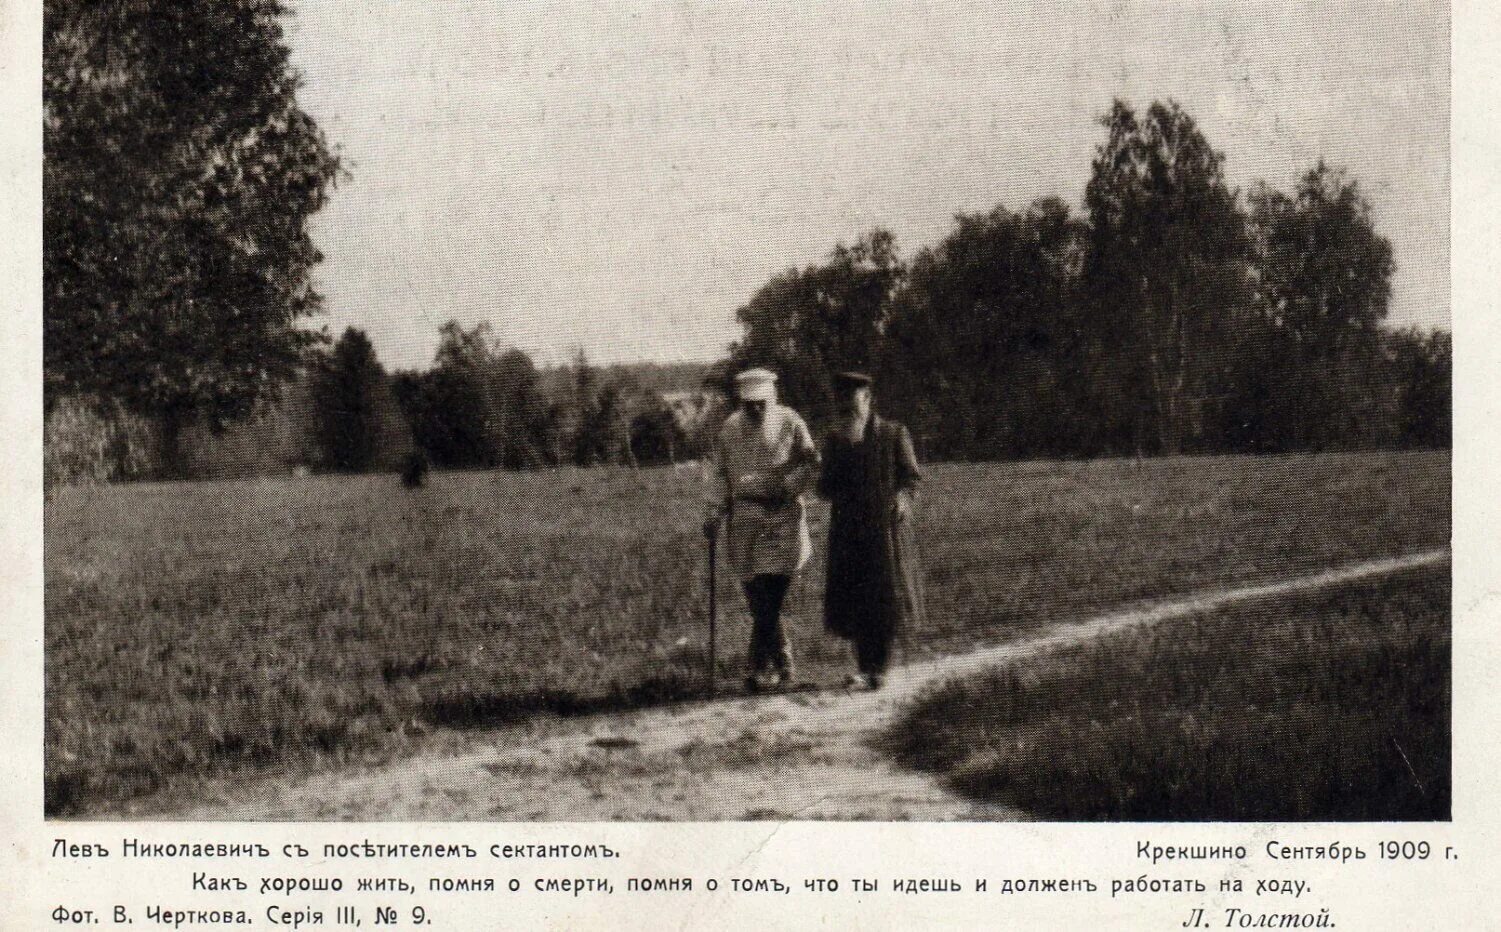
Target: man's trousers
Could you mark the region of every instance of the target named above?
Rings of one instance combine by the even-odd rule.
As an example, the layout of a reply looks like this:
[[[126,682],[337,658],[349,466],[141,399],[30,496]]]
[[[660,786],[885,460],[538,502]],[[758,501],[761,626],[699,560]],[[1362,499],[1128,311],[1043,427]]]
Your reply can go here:
[[[785,575],[763,574],[752,577],[743,587],[753,620],[749,654],[751,673],[776,672],[790,677],[792,670],[792,660],[790,646],[781,617],[782,608],[792,577]]]

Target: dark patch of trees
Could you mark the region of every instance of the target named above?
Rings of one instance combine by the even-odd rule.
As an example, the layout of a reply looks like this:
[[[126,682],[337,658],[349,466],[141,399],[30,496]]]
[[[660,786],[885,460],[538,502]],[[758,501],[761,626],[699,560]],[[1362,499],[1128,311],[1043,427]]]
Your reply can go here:
[[[1097,147],[1080,217],[1052,197],[1023,209],[958,216],[948,237],[902,264],[888,233],[879,230],[817,265],[776,275],[737,312],[747,334],[711,372],[711,382],[725,391],[736,369],[761,364],[781,373],[784,398],[816,423],[829,415],[828,373],[850,365],[875,371],[882,410],[908,421],[930,458],[997,459],[1449,446],[1451,343],[1448,333],[1385,328],[1393,258],[1356,180],[1320,161],[1288,194],[1259,185],[1244,199],[1224,182],[1223,160],[1186,112],[1172,103],[1155,103],[1142,115],[1118,100],[1101,120],[1107,139]]]
[[[443,326],[433,366],[425,372],[401,372],[395,379],[396,399],[412,426],[414,442],[436,466],[452,468],[528,468],[549,462],[550,438],[558,416],[538,387],[538,372],[526,353],[497,344],[486,322],[467,329],[452,321]]]
[[[658,396],[655,401],[644,405],[642,410],[633,416],[629,425],[629,441],[632,459],[641,465],[658,465],[676,462],[680,459],[695,458],[699,452],[691,448],[691,440],[685,427],[667,403]]]
[[[390,380],[379,362],[368,336],[358,329],[348,328],[328,353],[315,354],[311,374],[312,407],[315,414],[319,453],[306,465],[339,472],[360,472],[378,468],[393,468],[400,462],[402,452],[410,447],[406,422],[396,403]]]
[[[1242,378],[1241,446],[1266,450],[1366,447],[1395,443],[1394,423],[1403,416],[1392,406],[1401,373],[1386,358],[1391,335],[1380,326],[1387,312],[1393,261],[1390,244],[1377,233],[1357,182],[1321,163],[1304,175],[1291,195],[1261,187],[1251,193],[1251,245],[1258,316],[1246,334],[1246,358],[1256,362]]]
[[[1058,423],[1089,406],[1085,384],[1071,380],[1070,369],[1080,350],[1076,335],[1084,331],[1077,320],[1076,279],[1086,231],[1061,202],[1047,199],[1020,214],[998,208],[988,214],[958,217],[955,230],[939,246],[918,252],[903,288],[894,298],[883,354],[885,408],[905,419],[915,432],[932,440],[925,454],[937,458],[993,458],[1005,456],[1051,456],[1063,454],[1070,439]]]
[[[1384,346],[1394,391],[1393,405],[1396,411],[1394,445],[1406,448],[1449,448],[1452,443],[1451,392],[1452,378],[1452,336],[1446,331],[1426,333],[1411,328],[1391,332],[1385,335]]]
[[[1244,218],[1222,175],[1223,155],[1213,150],[1187,114],[1174,104],[1154,103],[1142,119],[1118,100],[1103,119],[1109,138],[1098,148],[1085,194],[1089,242],[1084,254],[1079,293],[1093,317],[1098,376],[1092,381],[1096,442],[1103,450],[1177,454],[1199,434],[1196,407],[1223,389],[1221,375],[1236,322],[1233,310],[1245,305]]]
[[[503,346],[493,339],[488,323],[466,329],[452,321],[442,328],[442,339],[431,369],[398,373],[394,381],[396,399],[411,424],[415,443],[435,466],[447,468],[497,468],[520,469],[565,465],[591,466],[610,464],[634,465],[672,462],[692,446],[663,394],[636,381],[629,366],[604,370],[592,365],[581,352],[565,371],[552,370],[545,379],[524,351]],[[660,375],[660,367],[651,367],[647,375]]]

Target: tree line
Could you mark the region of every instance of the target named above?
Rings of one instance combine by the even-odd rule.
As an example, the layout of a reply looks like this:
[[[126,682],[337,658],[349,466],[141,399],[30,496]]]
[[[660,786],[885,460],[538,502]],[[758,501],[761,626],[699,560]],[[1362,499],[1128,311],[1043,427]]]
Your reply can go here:
[[[486,321],[467,328],[451,321],[440,329],[440,342],[432,366],[424,371],[400,371],[393,377],[396,400],[410,424],[415,445],[434,465],[452,468],[535,468],[544,466],[617,464],[650,465],[701,455],[702,431],[691,411],[674,408],[662,393],[642,384],[627,371],[607,375],[579,350],[570,365],[556,372],[540,371],[524,351],[500,344]]]
[[[891,233],[878,228],[851,245],[837,245],[824,262],[774,276],[736,312],[746,334],[715,369],[718,386],[744,365],[765,365],[781,373],[785,398],[816,422],[831,416],[828,372],[859,367],[877,375],[881,410],[908,421],[929,457],[945,460],[1302,451],[1449,446],[1452,346],[1449,332],[1384,327],[1395,261],[1355,178],[1320,161],[1287,193],[1259,183],[1246,193],[1229,188],[1223,158],[1178,104],[1155,102],[1143,115],[1118,100],[1101,120],[1107,138],[1097,147],[1080,215],[1054,196],[1024,207],[958,216],[946,239],[902,262]]]
[[[307,227],[345,172],[337,153],[299,104],[278,0],[226,0],[213,4],[50,2],[44,25],[44,376],[48,461],[67,461],[59,476],[190,475],[195,455],[230,428],[295,402],[297,413],[275,429],[303,466],[341,470],[387,468],[393,450],[415,449],[436,465],[458,469],[658,461],[698,456],[736,368],[763,364],[781,373],[784,396],[816,425],[830,416],[829,371],[858,366],[878,376],[881,408],[911,425],[929,459],[979,459],[1448,446],[1452,346],[1447,332],[1385,327],[1394,259],[1355,178],[1319,162],[1290,190],[1228,188],[1222,156],[1176,103],[1154,103],[1143,115],[1118,101],[1108,111],[1079,214],[1058,197],[958,218],[947,237],[904,262],[890,233],[877,229],[816,264],[774,275],[736,311],[745,333],[707,375],[722,400],[674,406],[655,388],[576,359],[560,379],[480,326],[446,325],[429,369],[385,374],[366,335],[352,330],[335,342],[302,325],[322,307],[310,273],[321,258]]]
[[[692,404],[674,406],[666,395],[644,382],[626,366],[611,372],[592,365],[581,351],[568,366],[540,371],[524,351],[498,342],[486,321],[467,328],[452,320],[440,329],[440,343],[430,368],[386,373],[364,331],[348,328],[330,350],[317,353],[309,375],[316,436],[310,465],[326,471],[363,471],[392,465],[381,454],[399,430],[406,429],[410,449],[431,465],[445,468],[520,469],[567,465],[653,465],[701,456],[711,421],[703,409]]]

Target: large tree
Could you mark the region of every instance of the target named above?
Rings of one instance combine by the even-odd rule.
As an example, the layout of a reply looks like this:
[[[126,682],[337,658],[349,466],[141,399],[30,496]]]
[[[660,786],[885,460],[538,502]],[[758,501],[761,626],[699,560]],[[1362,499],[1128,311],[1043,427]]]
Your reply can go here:
[[[1378,432],[1388,420],[1376,387],[1383,382],[1381,321],[1386,317],[1394,264],[1390,243],[1376,232],[1370,208],[1355,180],[1321,161],[1302,177],[1291,195],[1261,186],[1251,193],[1251,241],[1255,258],[1257,302],[1267,330],[1266,361],[1259,374],[1268,383],[1267,394],[1278,400],[1274,433],[1261,439],[1263,448],[1311,449],[1328,446],[1368,445],[1391,439]]]
[[[346,330],[326,357],[318,359],[313,377],[314,403],[324,461],[330,468],[341,471],[364,471],[373,465],[380,450],[389,393],[386,377],[368,337],[363,331],[351,327]]]
[[[989,213],[957,216],[954,229],[938,247],[921,250],[912,265],[905,285],[896,299],[887,339],[888,356],[881,381],[890,391],[883,404],[904,418],[923,439],[926,456],[987,459],[1074,453],[1083,442],[1071,417],[1073,388],[1070,371],[1077,342],[1073,330],[1075,282],[1084,233],[1061,200],[1043,199],[1021,214],[998,207]]]
[[[832,412],[829,372],[847,368],[874,368],[884,354],[882,345],[894,295],[905,274],[891,233],[877,228],[851,246],[837,245],[824,263],[776,275],[736,312],[745,330],[745,338],[731,349],[731,364],[723,374],[748,366],[772,368],[780,377],[783,397],[815,422]]]
[[[431,369],[422,373],[403,372],[396,377],[396,397],[410,421],[417,443],[437,465],[464,468],[530,468],[550,459],[549,447],[556,414],[541,391],[539,374],[529,356],[517,348],[507,348],[494,338],[490,323],[482,322],[467,328],[452,320],[440,328],[440,343]]]
[[[1178,453],[1190,438],[1203,401],[1220,391],[1227,360],[1218,350],[1224,347],[1235,309],[1246,301],[1243,219],[1236,193],[1227,187],[1223,174],[1223,155],[1212,148],[1191,117],[1175,103],[1154,103],[1143,117],[1118,100],[1102,119],[1109,138],[1098,147],[1084,197],[1091,231],[1083,269],[1084,299],[1097,319],[1088,329],[1096,341],[1096,366],[1082,373],[1097,388],[1097,410],[1111,413],[1105,428],[1116,451]]]
[[[494,467],[499,459],[490,430],[484,371],[491,350],[487,327],[480,325],[467,330],[455,321],[449,321],[440,330],[440,342],[432,367],[424,372],[403,372],[398,374],[395,384],[397,399],[412,426],[415,442],[436,465],[455,468]]]
[[[495,354],[489,364],[487,386],[493,434],[499,447],[499,464],[510,469],[534,468],[548,461],[553,414],[540,387],[540,376],[531,358],[521,349],[509,348]]]
[[[307,232],[308,220],[322,205],[340,167],[316,124],[297,104],[298,75],[291,69],[281,23],[286,6],[274,0],[217,0],[211,3],[177,3],[160,0],[48,0],[44,24],[44,167],[45,391],[48,402],[69,394],[105,399],[160,422],[169,453],[183,424],[199,416],[218,426],[248,413],[292,372],[315,335],[296,324],[319,307],[309,272],[320,257]]]

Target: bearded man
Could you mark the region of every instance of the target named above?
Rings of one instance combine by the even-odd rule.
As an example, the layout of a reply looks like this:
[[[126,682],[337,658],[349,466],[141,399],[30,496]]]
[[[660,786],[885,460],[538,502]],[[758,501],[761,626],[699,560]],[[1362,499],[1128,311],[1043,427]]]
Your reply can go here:
[[[715,484],[711,514],[703,527],[707,536],[717,535],[721,523],[728,523],[729,563],[741,582],[753,621],[749,652],[750,673],[746,686],[751,690],[792,685],[793,657],[780,613],[792,580],[809,560],[812,550],[803,496],[817,477],[818,451],[803,420],[794,410],[777,402],[775,373],[758,368],[741,372],[735,379],[738,408],[722,425],[713,456]]]
[[[893,641],[901,629],[921,624],[925,612],[922,570],[916,543],[913,501],[921,475],[909,432],[902,424],[879,417],[874,411],[870,376],[857,372],[842,372],[834,377],[839,419],[825,440],[818,492],[831,503],[824,619],[827,630],[853,642],[858,675],[848,681],[876,690],[883,684],[891,659]]]

